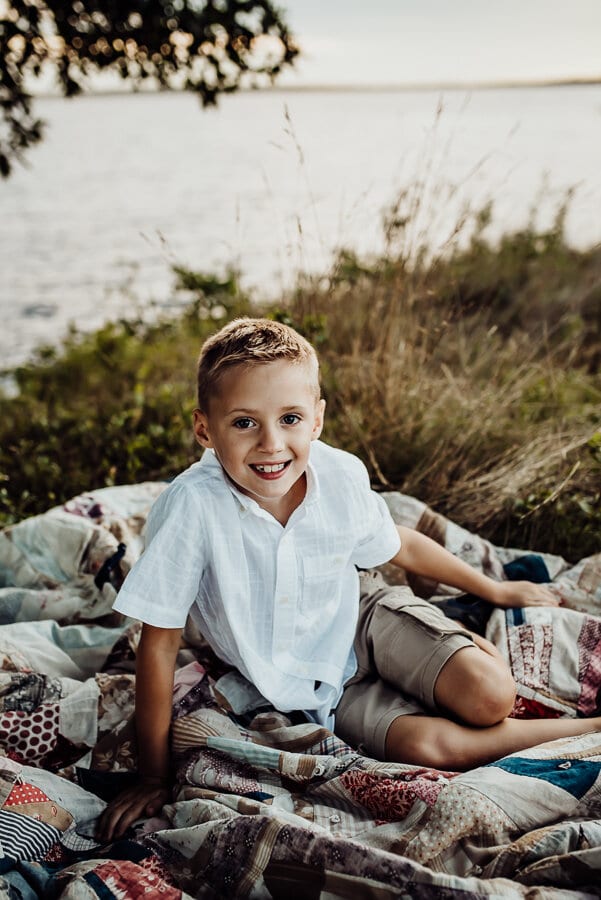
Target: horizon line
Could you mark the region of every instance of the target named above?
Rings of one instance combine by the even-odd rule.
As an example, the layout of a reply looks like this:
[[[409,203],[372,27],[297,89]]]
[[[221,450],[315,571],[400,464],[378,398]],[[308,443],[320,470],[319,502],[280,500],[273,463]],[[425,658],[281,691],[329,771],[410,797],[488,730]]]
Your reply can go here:
[[[470,81],[407,82],[397,83],[330,83],[322,83],[299,85],[290,85],[276,84],[266,89],[274,91],[370,91],[401,91],[451,89],[480,89],[503,88],[580,86],[601,84],[601,75],[594,77],[520,80]]]
[[[447,90],[477,90],[590,86],[601,85],[601,75],[597,77],[554,79],[477,81],[453,81],[402,83],[356,83],[324,83],[292,85],[279,84],[242,87],[238,89],[237,93],[283,93],[287,92],[302,93],[334,92],[341,93],[381,93]],[[83,89],[81,93],[73,96],[110,96],[149,95],[161,93],[196,93],[184,88],[153,88],[144,86],[140,89],[133,87],[101,89]],[[57,91],[31,91],[31,97],[47,99],[67,99],[65,95]]]

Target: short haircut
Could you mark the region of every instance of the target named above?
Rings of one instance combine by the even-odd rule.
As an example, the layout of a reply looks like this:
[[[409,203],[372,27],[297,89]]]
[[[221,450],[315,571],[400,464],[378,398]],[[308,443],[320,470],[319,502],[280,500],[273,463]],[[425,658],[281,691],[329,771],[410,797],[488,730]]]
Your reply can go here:
[[[309,370],[309,380],[314,383],[316,399],[320,396],[318,359],[314,348],[308,341],[290,326],[268,319],[244,317],[231,321],[210,337],[203,344],[198,361],[197,374],[198,408],[206,412],[211,396],[215,394],[219,380],[226,370],[237,365],[249,366],[283,360],[306,365]]]

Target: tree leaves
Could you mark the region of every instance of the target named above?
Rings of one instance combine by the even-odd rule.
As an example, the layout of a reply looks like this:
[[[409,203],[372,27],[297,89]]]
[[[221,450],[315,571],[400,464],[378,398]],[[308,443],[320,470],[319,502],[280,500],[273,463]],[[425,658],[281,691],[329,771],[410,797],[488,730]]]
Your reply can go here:
[[[272,81],[286,65],[291,65],[299,52],[282,17],[269,0],[139,0],[123,3],[112,0],[74,0],[60,3],[49,0],[9,0],[0,6],[0,175],[7,176],[15,159],[22,162],[25,151],[43,137],[43,123],[33,118],[29,83],[51,67],[65,96],[72,97],[84,90],[95,73],[110,70],[136,86],[152,78],[161,89],[180,88],[197,92],[204,107],[216,104],[218,95]]]

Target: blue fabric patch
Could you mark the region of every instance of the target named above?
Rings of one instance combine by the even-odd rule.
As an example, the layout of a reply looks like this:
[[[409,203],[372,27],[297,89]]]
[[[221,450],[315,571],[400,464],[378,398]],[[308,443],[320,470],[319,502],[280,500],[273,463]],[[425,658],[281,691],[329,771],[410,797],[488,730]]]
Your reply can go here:
[[[273,795],[259,791],[251,791],[253,792],[248,792],[242,795],[246,798],[257,800],[263,802],[274,799],[274,795]]]
[[[113,891],[109,889],[106,883],[93,871],[84,873],[83,878],[90,888],[94,891],[96,896],[102,900],[117,900],[117,897]]]
[[[506,620],[507,626],[519,626],[525,624],[525,618],[524,613],[522,608],[510,608],[506,610]]]
[[[536,583],[549,583],[551,580],[550,574],[544,560],[540,555],[534,554],[526,554],[508,563],[503,566],[507,579],[512,581],[527,580]]]
[[[541,779],[558,787],[571,794],[577,799],[582,798],[595,782],[601,770],[601,763],[584,760],[565,759],[541,760],[516,757],[508,757],[487,765],[489,767],[497,767],[513,774]]]

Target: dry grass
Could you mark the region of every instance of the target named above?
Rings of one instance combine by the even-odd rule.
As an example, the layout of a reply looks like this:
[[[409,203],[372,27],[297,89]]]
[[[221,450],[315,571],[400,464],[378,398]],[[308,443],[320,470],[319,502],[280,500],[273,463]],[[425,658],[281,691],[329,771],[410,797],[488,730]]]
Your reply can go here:
[[[370,468],[375,485],[415,495],[468,526],[503,541],[540,544],[575,557],[601,548],[601,461],[599,454],[601,419],[601,381],[598,363],[601,304],[594,299],[601,281],[601,252],[577,253],[563,243],[560,224],[544,235],[526,232],[503,238],[502,247],[492,248],[476,233],[467,247],[453,246],[450,253],[431,260],[404,249],[399,257],[380,260],[370,267],[344,253],[327,283],[298,292],[285,307],[287,316],[319,345],[323,368],[324,389],[328,402],[326,437],[363,457]]]
[[[575,558],[600,550],[601,535],[601,247],[580,253],[564,244],[561,219],[546,233],[524,230],[491,245],[481,236],[489,213],[473,218],[472,238],[460,240],[460,226],[436,259],[421,251],[401,204],[388,219],[388,255],[376,261],[358,260],[351,252],[341,253],[329,274],[312,282],[307,278],[278,306],[251,307],[233,275],[224,281],[179,269],[179,284],[197,298],[180,319],[155,325],[119,322],[88,336],[73,335],[60,353],[42,352],[39,363],[18,370],[19,398],[0,400],[0,521],[11,522],[92,486],[171,476],[195,459],[189,424],[193,400],[193,365],[202,339],[229,316],[259,312],[288,321],[313,340],[320,354],[327,407],[325,438],[363,457],[377,487],[403,490],[498,542],[550,550]],[[419,214],[409,196],[403,202]]]

